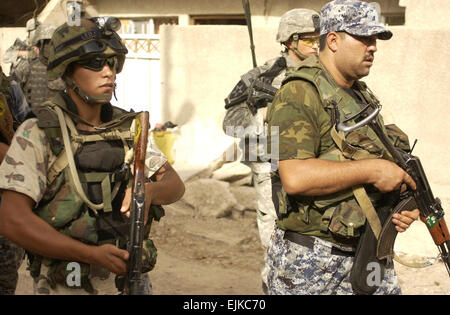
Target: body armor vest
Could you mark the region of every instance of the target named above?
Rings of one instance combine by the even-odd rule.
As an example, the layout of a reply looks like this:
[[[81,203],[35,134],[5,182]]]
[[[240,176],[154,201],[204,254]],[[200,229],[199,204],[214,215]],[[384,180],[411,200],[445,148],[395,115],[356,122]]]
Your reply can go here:
[[[96,132],[77,131],[74,126],[79,117],[71,111],[75,106],[65,94],[61,94],[33,110],[38,119],[38,126],[44,130],[49,141],[53,154],[58,158],[49,168],[47,174],[47,189],[42,199],[34,210],[37,215],[61,233],[85,243],[95,245],[110,243],[125,248],[129,233],[130,225],[129,221],[120,211],[126,189],[132,185],[130,166],[133,141],[133,133],[129,130],[137,113],[126,111],[108,104],[102,108],[102,121],[109,121],[103,130]],[[47,280],[51,283],[64,283],[68,272],[66,268],[68,262],[31,255],[31,276],[39,277],[41,262],[51,267]],[[145,272],[153,268],[156,258],[156,249],[151,240],[147,239],[144,243],[144,254],[147,261],[143,262]],[[69,160],[61,124],[62,114],[70,132],[70,141],[73,151],[73,158],[76,167],[74,176]],[[81,262],[81,286],[89,292],[93,290],[88,279],[90,266]],[[164,213],[160,206],[151,206],[145,236],[149,235],[151,219],[159,220]],[[76,182],[81,183],[81,188],[77,188]],[[110,117],[104,120],[103,115]]]
[[[27,81],[24,85],[23,90],[27,100],[28,104],[32,107],[38,106],[48,99],[50,93],[48,88],[47,81],[47,67],[39,58],[35,58],[29,61],[30,71]]]
[[[356,198],[354,189],[350,189],[331,195],[311,197],[307,196],[289,196],[283,190],[279,176],[275,174],[272,179],[273,185],[273,198],[279,219],[277,224],[281,229],[295,231],[306,234],[319,230],[325,233],[332,232],[334,241],[341,243],[354,243],[358,238],[365,223],[365,214],[361,208],[360,201]],[[312,84],[318,92],[323,106],[329,114],[332,122],[330,131],[335,145],[329,148],[326,152],[322,152],[318,158],[336,161],[353,160],[369,158],[384,158],[391,159],[381,142],[373,131],[367,125],[346,134],[335,129],[337,122],[347,119],[361,111],[361,105],[351,96],[341,88],[336,85],[329,74],[322,68],[317,58],[310,58],[303,62],[298,71],[292,73],[284,80],[283,84],[293,80],[303,80]],[[357,81],[354,86],[363,96],[366,102],[375,105],[378,101],[363,82]],[[371,203],[381,199],[381,194],[367,186]],[[384,129],[382,118],[379,114],[376,119]],[[353,126],[357,121],[351,120],[346,123]]]

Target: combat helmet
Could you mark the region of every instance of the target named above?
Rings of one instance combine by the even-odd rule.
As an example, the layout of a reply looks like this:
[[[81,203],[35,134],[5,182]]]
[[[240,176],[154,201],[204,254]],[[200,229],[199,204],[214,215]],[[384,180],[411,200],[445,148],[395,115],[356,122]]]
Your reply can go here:
[[[303,55],[298,51],[297,46],[301,34],[306,33],[320,32],[320,18],[319,14],[315,11],[308,9],[299,8],[301,9],[293,9],[283,14],[280,19],[278,31],[276,37],[276,41],[284,45],[292,36],[294,43],[294,48],[292,49],[302,60],[307,57]]]
[[[35,18],[30,18],[26,23],[26,28],[27,32],[31,32],[35,30],[41,23]]]
[[[122,42],[119,36],[116,32],[121,27],[120,21],[114,17],[94,17],[89,19],[81,18],[78,26],[71,26],[67,23],[60,26],[55,30],[50,43],[50,52],[47,69],[48,80],[55,80],[62,77],[68,87],[72,88],[82,99],[88,103],[98,103],[109,102],[113,94],[92,95],[88,95],[77,86],[73,80],[66,75],[66,71],[71,63],[97,58],[116,57],[117,61],[115,65],[116,69],[116,73],[120,73],[123,67],[125,56],[128,51]]]
[[[53,25],[49,24],[40,24],[36,29],[35,33],[32,39],[31,44],[34,46],[38,46],[40,41],[46,40],[50,40],[56,28]]]
[[[36,29],[33,37],[31,42],[32,46],[35,46],[39,48],[39,57],[42,62],[46,65],[48,64],[49,50],[49,43],[56,28],[56,27],[50,24],[40,24]]]
[[[26,30],[28,33],[27,40],[26,38],[25,43],[29,46],[33,45],[32,44],[31,42],[35,32],[37,28],[41,23],[36,19],[38,18],[30,18],[26,23]]]

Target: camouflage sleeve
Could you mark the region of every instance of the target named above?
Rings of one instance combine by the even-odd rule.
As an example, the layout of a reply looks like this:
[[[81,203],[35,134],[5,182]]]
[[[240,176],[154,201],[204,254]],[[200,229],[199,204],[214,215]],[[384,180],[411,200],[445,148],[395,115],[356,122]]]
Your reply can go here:
[[[3,60],[2,58],[3,63],[15,63],[18,58],[19,48],[12,46],[10,47],[9,47],[3,56]]]
[[[144,171],[146,178],[149,178],[155,174],[167,161],[167,159],[162,152],[158,149],[151,136],[149,136],[147,145],[145,165],[145,171]]]
[[[322,118],[324,111],[317,92],[313,86],[307,82],[299,80],[286,83],[280,90],[275,97],[273,103],[268,107],[267,118],[270,131],[274,127],[278,127],[279,137],[279,160],[294,159],[304,159],[317,157],[321,138],[321,131],[325,122]]]
[[[20,60],[17,64],[17,66],[12,69],[12,73],[10,74],[23,88],[23,85],[27,82],[30,72],[30,66],[29,61],[28,59],[20,58]]]
[[[10,190],[22,193],[30,197],[37,203],[40,201],[46,189],[46,177],[49,160],[48,152],[51,152],[50,147],[44,132],[37,126],[37,119],[29,119],[19,126],[4,160],[0,166],[0,189]]]

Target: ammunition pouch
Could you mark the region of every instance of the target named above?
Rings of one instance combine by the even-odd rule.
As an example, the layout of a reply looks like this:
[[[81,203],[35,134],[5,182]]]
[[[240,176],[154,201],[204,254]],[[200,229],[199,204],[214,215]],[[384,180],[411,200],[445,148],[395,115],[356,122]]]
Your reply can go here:
[[[336,207],[332,207],[325,211],[322,217],[322,230],[327,229],[334,235],[336,239],[345,240],[349,240],[359,238],[365,223],[366,218],[361,208],[357,203],[355,199],[349,199],[349,200],[340,202]]]

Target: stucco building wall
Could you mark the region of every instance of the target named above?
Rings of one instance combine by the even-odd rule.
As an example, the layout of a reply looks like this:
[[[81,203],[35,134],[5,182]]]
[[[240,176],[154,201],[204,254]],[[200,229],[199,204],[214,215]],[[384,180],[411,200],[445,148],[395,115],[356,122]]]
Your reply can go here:
[[[450,54],[447,50],[436,48],[450,45],[447,30],[420,30],[416,28],[392,27],[394,35],[390,41],[378,41],[378,51],[375,55],[375,61],[370,75],[363,79],[378,97],[383,105],[382,113],[387,123],[395,123],[409,134],[411,142],[418,139],[414,153],[420,156],[436,194],[449,196],[450,180],[450,134],[447,128],[450,99],[446,88],[450,81]],[[241,26],[195,27],[165,26],[161,30],[162,55],[161,59],[162,75],[162,107],[164,120],[171,120],[181,124],[195,124],[197,131],[204,127],[205,132],[196,134],[199,140],[195,143],[190,139],[190,147],[204,158],[205,152],[214,148],[206,143],[225,148],[230,142],[220,137],[222,122],[225,113],[223,100],[238,81],[240,76],[251,68],[251,59],[247,29]],[[255,28],[255,41],[258,66],[268,59],[278,55],[281,47],[274,41],[276,28]],[[190,138],[196,135],[186,133]],[[214,147],[216,154],[221,151]]]
[[[230,143],[229,137],[224,136],[221,127],[224,114],[224,99],[239,79],[240,75],[252,68],[248,32],[246,26],[189,26],[189,15],[216,14],[243,14],[241,1],[231,0],[203,1],[195,0],[173,1],[156,0],[152,1],[136,0],[113,1],[109,0],[96,0],[86,9],[90,15],[113,15],[121,17],[156,16],[179,16],[179,26],[164,26],[160,27],[161,45],[161,104],[163,121],[170,120],[185,128],[185,143],[179,151],[189,148],[189,159],[204,162],[217,155]],[[445,49],[450,43],[448,36],[450,13],[450,0],[385,0],[380,2],[382,13],[394,13],[406,10],[406,26],[391,27],[395,36],[389,41],[379,41],[374,65],[370,76],[364,79],[383,103],[382,112],[387,122],[395,122],[410,135],[411,140],[419,139],[414,152],[421,157],[432,183],[447,191],[450,186],[450,170],[449,166],[450,142],[449,133],[446,129],[449,98],[445,89],[449,83],[450,53]],[[306,7],[319,10],[327,0],[283,1],[252,0],[251,5],[258,66],[278,54],[281,48],[275,41],[275,37],[279,16],[293,7]],[[0,58],[16,37],[23,38],[27,35],[23,29],[0,29]],[[58,21],[65,18],[58,1],[52,0],[41,16],[46,21]]]

